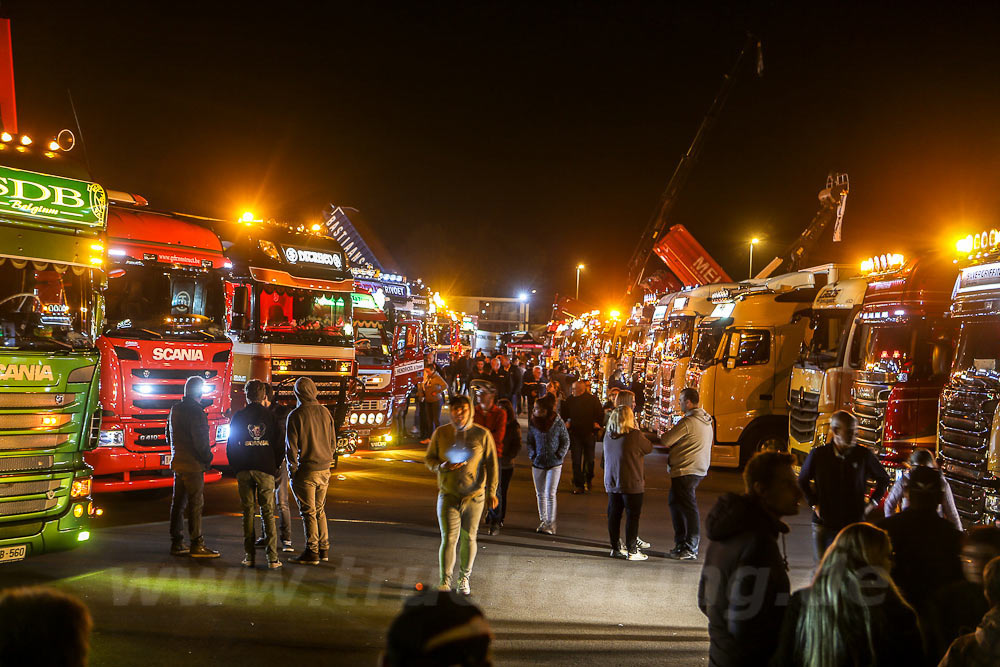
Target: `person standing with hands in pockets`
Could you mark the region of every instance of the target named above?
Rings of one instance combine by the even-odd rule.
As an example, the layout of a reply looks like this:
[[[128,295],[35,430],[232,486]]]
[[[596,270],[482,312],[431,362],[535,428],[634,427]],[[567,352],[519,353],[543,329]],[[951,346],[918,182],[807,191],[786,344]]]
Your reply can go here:
[[[473,422],[473,410],[469,398],[460,394],[449,401],[451,423],[440,426],[434,431],[425,456],[425,465],[437,474],[439,492],[437,506],[441,543],[439,551],[440,590],[451,590],[456,559],[456,546],[459,552],[459,577],[457,592],[466,595],[471,595],[470,579],[477,548],[476,539],[479,525],[485,507],[493,509],[499,505],[497,490],[499,475],[497,448],[489,431]]]

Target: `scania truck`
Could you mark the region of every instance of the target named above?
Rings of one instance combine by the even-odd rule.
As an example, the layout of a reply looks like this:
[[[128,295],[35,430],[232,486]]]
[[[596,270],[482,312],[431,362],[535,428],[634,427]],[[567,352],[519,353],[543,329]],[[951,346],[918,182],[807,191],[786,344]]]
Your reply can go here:
[[[858,331],[856,324],[868,283],[863,277],[841,279],[820,289],[813,303],[810,328],[797,360],[792,369],[788,398],[789,412],[789,445],[800,466],[812,448],[825,444],[828,436],[830,418],[836,411],[849,409],[854,378],[861,362],[855,348],[851,347],[852,336]]]
[[[939,453],[942,470],[951,487],[960,516],[965,524],[994,524],[1000,516],[1000,373],[1000,231],[990,230],[958,241],[960,271],[955,282],[949,316],[960,326],[955,357],[946,383],[940,397],[937,429]]]
[[[732,289],[721,289],[710,297],[716,308],[698,326],[698,339],[686,375],[686,385],[698,389],[703,407],[714,416],[716,440],[713,447],[712,464],[720,467],[740,467],[756,452],[766,447],[786,448],[787,444],[788,422],[787,398],[790,372],[806,333],[809,312],[817,290],[830,277],[828,270],[807,270],[758,281],[750,281]]]
[[[951,301],[950,296],[958,270],[952,257],[938,252],[928,252],[915,259],[906,260],[901,254],[887,253],[867,260],[861,265],[868,284],[859,320],[858,330],[852,338],[849,355],[861,360],[852,388],[852,411],[857,419],[857,440],[877,453],[890,475],[898,476],[914,448],[936,449],[938,400],[949,373],[955,337],[955,321],[947,317]]]
[[[155,212],[145,207],[145,199],[113,191],[107,228],[108,284],[106,295],[106,326],[97,344],[101,352],[101,398],[103,419],[99,447],[84,457],[94,468],[94,491],[122,491],[171,486],[170,451],[165,432],[169,409],[183,397],[184,382],[191,376],[201,376],[206,382],[202,402],[207,412],[215,465],[225,465],[230,399],[232,342],[225,336],[225,259],[219,238],[197,218]],[[216,468],[206,473],[206,481],[217,481],[222,474]]]
[[[0,143],[0,235],[0,563],[20,560],[46,552],[74,547],[90,538],[90,518],[95,512],[91,496],[92,475],[82,453],[96,446],[100,422],[98,403],[99,360],[96,342],[103,323],[104,250],[101,239],[107,220],[107,195],[99,184],[50,174],[75,172],[65,167],[61,151],[33,151],[31,139],[3,133]]]
[[[293,382],[300,377],[311,377],[318,387],[318,400],[332,411],[338,427],[338,450],[351,451],[357,446],[358,434],[346,426],[350,405],[362,399],[363,390],[357,378],[352,307],[353,278],[344,251],[334,239],[322,233],[321,225],[297,226],[251,219],[247,215],[239,222],[218,224],[215,229],[222,239],[231,268],[226,280],[226,327],[233,344],[232,408],[237,409],[245,405],[244,386],[251,378],[274,384],[278,403],[289,408],[295,405]]]

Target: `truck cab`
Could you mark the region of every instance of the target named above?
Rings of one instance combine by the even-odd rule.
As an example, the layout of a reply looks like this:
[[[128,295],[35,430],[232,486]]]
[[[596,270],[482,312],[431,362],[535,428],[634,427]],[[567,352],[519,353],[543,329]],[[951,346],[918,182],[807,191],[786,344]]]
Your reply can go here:
[[[837,411],[849,409],[854,378],[861,361],[856,353],[852,358],[852,336],[860,334],[856,326],[856,317],[860,312],[868,282],[862,278],[847,278],[825,286],[819,290],[813,303],[809,332],[792,370],[788,397],[789,413],[789,445],[800,466],[812,448],[826,443],[831,415]]]
[[[358,375],[364,387],[364,396],[362,402],[351,405],[347,423],[358,435],[358,447],[379,449],[389,446],[394,440],[394,426],[415,386],[420,380],[424,364],[423,323],[418,320],[402,318],[403,312],[382,310],[368,293],[356,292],[353,296],[355,300],[353,318]]]
[[[992,230],[961,239],[957,244],[959,273],[955,282],[949,316],[959,327],[955,358],[940,398],[937,428],[939,455],[942,470],[952,490],[957,508],[964,524],[994,524],[1000,516],[1000,370],[1000,232]]]
[[[820,282],[825,283],[828,273],[808,270],[759,281],[748,281],[733,289],[721,289],[710,297],[716,308],[698,326],[698,343],[693,352],[686,376],[686,385],[698,389],[703,406],[715,419],[715,441],[711,463],[720,467],[740,467],[756,452],[769,447],[783,449],[787,446],[788,416],[787,397],[790,372],[806,334],[809,312]]]
[[[862,266],[868,286],[849,354],[861,361],[852,388],[852,411],[858,421],[857,440],[877,453],[890,475],[897,476],[916,447],[936,450],[938,400],[949,373],[955,338],[955,321],[947,317],[957,269],[952,258],[935,252],[908,261],[900,254],[886,254],[865,261]]]
[[[186,379],[198,375],[206,381],[202,403],[207,413],[215,465],[225,465],[232,362],[232,343],[224,332],[226,261],[217,235],[194,219],[135,207],[111,204],[107,229],[108,277],[105,329],[98,340],[102,371],[101,398],[103,413],[99,447],[84,457],[95,468],[95,491],[109,492],[169,487],[172,483],[166,428],[170,408],[181,400]],[[214,469],[206,473],[206,481],[217,481],[222,473]]]
[[[653,430],[663,432],[675,425],[682,415],[679,402],[679,393],[686,386],[685,377],[693,351],[698,344],[699,325],[704,318],[712,313],[715,307],[710,299],[712,294],[723,289],[736,289],[738,283],[719,283],[688,288],[665,298],[668,310],[664,321],[664,347],[661,357],[658,379],[659,385],[655,393],[654,404],[655,414],[652,422]]]
[[[90,539],[90,519],[97,514],[92,498],[92,471],[82,454],[96,446],[101,416],[98,399],[100,372],[97,338],[103,326],[104,246],[101,239],[107,222],[107,196],[99,184],[55,174],[73,173],[61,152],[48,151],[46,158],[22,141],[14,152],[10,133],[3,134],[4,157],[0,158],[0,427],[0,564],[74,547]]]
[[[226,280],[226,328],[233,345],[232,403],[235,410],[245,405],[244,386],[251,378],[274,384],[276,403],[288,410],[296,404],[293,388],[296,378],[309,377],[317,384],[319,402],[332,411],[338,431],[338,449],[352,450],[359,437],[346,424],[350,404],[360,399],[361,389],[356,370],[352,307],[353,280],[343,249],[334,239],[322,233],[320,225],[308,227],[244,219],[239,222],[219,224],[216,228],[226,247],[226,256],[233,266]]]

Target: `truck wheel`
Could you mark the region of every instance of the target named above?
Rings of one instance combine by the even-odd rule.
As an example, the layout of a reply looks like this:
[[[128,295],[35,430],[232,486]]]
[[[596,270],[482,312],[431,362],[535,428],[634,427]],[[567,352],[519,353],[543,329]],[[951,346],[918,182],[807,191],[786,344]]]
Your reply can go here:
[[[759,429],[747,435],[740,448],[740,467],[742,468],[749,460],[753,455],[759,452],[769,450],[783,452],[788,452],[788,438],[786,433],[777,430]]]

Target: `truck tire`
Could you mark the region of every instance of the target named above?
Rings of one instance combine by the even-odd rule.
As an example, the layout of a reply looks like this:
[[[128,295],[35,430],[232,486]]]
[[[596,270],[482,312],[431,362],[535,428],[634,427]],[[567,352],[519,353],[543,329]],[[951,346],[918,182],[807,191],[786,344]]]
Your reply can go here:
[[[773,449],[783,452],[789,452],[787,429],[781,430],[763,425],[747,432],[741,440],[740,447],[740,468],[742,469],[753,455],[766,449]]]

